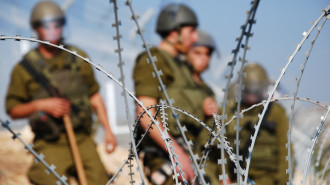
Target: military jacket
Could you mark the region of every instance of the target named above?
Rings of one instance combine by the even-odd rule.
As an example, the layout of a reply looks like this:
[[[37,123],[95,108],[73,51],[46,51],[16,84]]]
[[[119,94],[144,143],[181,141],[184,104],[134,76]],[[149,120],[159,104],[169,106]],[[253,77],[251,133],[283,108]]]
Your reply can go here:
[[[90,65],[84,62],[71,54],[61,50],[53,59],[46,59],[39,53],[38,49],[34,49],[26,54],[23,59],[29,62],[37,71],[45,76],[51,84],[59,90],[63,96],[62,98],[66,98],[70,100],[72,105],[70,115],[74,128],[76,129],[82,126],[90,127],[91,121],[91,112],[90,108],[89,97],[98,91],[99,86],[94,77],[93,71]],[[11,75],[11,79],[6,98],[6,107],[8,114],[14,106],[22,103],[26,103],[38,99],[47,98],[51,96],[44,87],[43,88],[30,72],[19,63],[15,66]],[[36,137],[43,132],[47,132],[51,135],[58,127],[54,127],[54,124],[59,125],[63,124],[61,119],[56,119],[48,116],[46,120],[52,125],[44,131],[41,127],[45,125],[45,124],[36,123],[36,120],[45,116],[45,113],[41,112],[37,112],[29,117],[32,128],[36,132]],[[86,54],[80,50],[69,45],[69,50],[75,50],[86,58]]]
[[[285,184],[288,180],[288,175],[286,174],[287,164],[286,157],[288,153],[286,148],[287,138],[287,134],[289,123],[286,113],[283,107],[277,103],[270,103],[263,119],[252,154],[251,163],[249,173],[249,177],[255,177],[267,175],[279,184]],[[243,162],[248,155],[248,148],[251,143],[251,137],[255,131],[254,127],[258,121],[258,114],[262,112],[263,106],[253,108],[253,109],[247,112],[245,112],[239,123],[241,128],[240,135],[240,155],[243,155]],[[233,146],[236,139],[236,118],[226,127],[226,135],[229,141]],[[230,119],[235,115],[236,109],[236,104],[232,98],[229,102],[227,109],[227,118]],[[243,104],[241,106],[241,110],[248,108],[249,107]],[[232,163],[231,170],[232,176],[237,177],[233,172],[233,164]],[[241,164],[247,164],[242,162]]]
[[[194,115],[203,121],[206,119],[202,107],[203,100],[207,97],[213,97],[214,95],[212,91],[204,84],[200,86],[195,83],[192,77],[191,70],[187,63],[173,57],[166,52],[153,47],[151,50],[153,56],[156,56],[157,60],[155,63],[158,69],[162,71],[162,77],[163,82],[166,86],[167,92],[170,98],[174,100],[173,106],[186,111]],[[157,78],[153,77],[154,70],[151,64],[147,62],[147,53],[143,53],[137,57],[133,75],[134,79],[136,96],[147,96],[165,100],[165,96],[163,92],[159,91],[159,83]],[[188,117],[180,113],[179,119],[181,123],[187,127],[189,135],[197,136],[201,128],[200,124]],[[171,134],[175,137],[179,137],[180,133],[177,129],[176,122],[172,117],[171,111],[168,108],[167,113],[169,118],[168,121],[168,125]]]

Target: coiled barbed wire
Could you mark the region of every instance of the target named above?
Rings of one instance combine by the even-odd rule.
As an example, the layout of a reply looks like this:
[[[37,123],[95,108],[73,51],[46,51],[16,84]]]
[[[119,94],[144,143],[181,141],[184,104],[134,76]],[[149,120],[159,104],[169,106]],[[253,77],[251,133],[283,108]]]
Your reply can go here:
[[[250,33],[251,29],[252,26],[255,22],[254,18],[256,10],[259,4],[259,0],[255,0],[251,2],[252,5],[250,11],[248,11],[247,20],[246,18],[245,24],[241,26],[242,31],[240,37],[236,38],[237,42],[236,48],[231,52],[234,54],[232,59],[228,64],[229,70],[229,74],[225,76],[225,79],[227,79],[226,86],[223,90],[224,91],[224,95],[223,100],[221,106],[222,107],[221,122],[222,128],[225,128],[224,125],[226,118],[226,107],[228,103],[228,96],[231,83],[231,80],[233,76],[233,71],[236,64],[237,58],[239,51],[242,46],[241,44],[244,37],[246,37],[248,42],[248,38],[253,35]],[[221,151],[221,160],[223,163],[221,164],[222,168],[222,177],[219,179],[223,181],[223,183],[226,185],[227,181],[226,176],[226,170],[225,165],[226,161],[224,154],[224,149],[220,147]],[[221,126],[217,126],[218,131],[221,136],[222,139],[225,133],[225,129],[219,130]],[[238,168],[237,171],[237,175],[240,179],[240,174],[241,172]],[[240,160],[239,153],[238,153],[236,157],[238,162]],[[250,25],[248,31],[246,31],[246,30],[249,24]],[[243,49],[247,49],[247,44]],[[244,61],[242,61],[243,63],[244,65]],[[220,146],[222,146],[221,143]]]
[[[293,99],[294,101],[299,99],[294,97]],[[2,37],[0,37],[2,41],[3,39],[5,38],[1,36]],[[18,38],[17,36],[17,40],[20,40],[19,36]],[[126,88],[124,88],[125,90],[126,92]],[[230,123],[228,122],[227,122],[228,124]],[[101,66],[100,68],[102,68]],[[97,67],[96,66],[96,68],[97,68]],[[110,77],[109,76],[109,78],[110,78]],[[122,82],[121,81],[121,83],[122,83]],[[123,86],[124,86],[124,85],[123,84]],[[272,101],[272,100],[271,99],[271,101]],[[265,103],[265,102],[264,101],[264,103]]]
[[[324,138],[323,136],[322,141],[319,147],[317,156],[315,164],[315,168],[318,169],[320,165],[320,162],[321,158],[324,148],[325,145],[328,138],[329,138],[330,132],[330,127],[328,127],[324,133]],[[319,178],[319,174],[320,170],[317,170],[316,175],[315,173],[315,177]],[[323,175],[323,169],[322,171],[321,176]],[[320,182],[322,182],[322,178],[321,177]]]
[[[237,89],[238,94],[235,100],[237,104],[236,114],[237,113],[239,113],[241,108],[241,100],[243,84],[243,76],[244,78],[243,70],[245,65],[248,61],[247,62],[246,57],[247,51],[249,48],[248,44],[249,38],[254,35],[251,32],[253,24],[256,22],[254,18],[255,18],[257,7],[258,9],[259,1],[254,1],[251,10],[251,15],[249,15],[248,28],[248,32],[243,34],[246,35],[245,42],[241,47],[245,48],[244,49],[242,58],[239,58],[239,61],[241,61],[241,65],[240,69],[238,73],[238,83],[235,89]],[[239,133],[241,129],[240,126],[240,117],[241,116],[237,115],[236,125],[235,130],[236,128],[236,138],[235,142],[236,148],[236,154],[237,162],[238,164],[241,159],[242,161],[242,156],[239,155],[239,150],[240,140]],[[241,180],[240,175],[241,171],[237,169],[236,171],[237,175],[237,182],[239,185]]]
[[[320,179],[320,185],[321,185],[322,180],[323,182],[324,176],[326,171],[329,170],[330,158],[328,158],[325,164],[325,166],[322,171]]]
[[[300,43],[297,46],[295,50],[291,56],[289,58],[287,63],[283,69],[282,68],[281,73],[276,82],[273,88],[269,93],[268,91],[268,97],[265,105],[264,106],[262,113],[258,115],[259,119],[259,120],[255,127],[255,132],[253,136],[251,138],[252,141],[250,146],[249,149],[249,156],[246,161],[247,162],[245,174],[244,185],[246,185],[247,181],[247,177],[250,165],[253,148],[255,144],[256,138],[260,128],[261,123],[269,104],[271,99],[273,96],[278,85],[279,85],[280,81],[284,75],[287,69],[293,60],[295,56],[302,46],[302,45],[309,36],[310,34],[322,18],[327,15],[326,12],[330,11],[329,9],[327,10],[322,12],[321,16],[318,19],[312,26],[309,30],[304,36]]]
[[[312,143],[313,142],[311,147],[308,151],[309,153],[308,160],[307,158],[306,163],[304,171],[304,177],[302,181],[302,184],[304,185],[306,184],[307,172],[309,168],[312,155],[314,152],[314,148],[318,140],[318,138],[321,133],[326,119],[330,111],[330,107],[328,105],[328,109],[324,116],[321,117],[321,123],[319,127],[318,126],[317,131],[315,135],[312,139]]]
[[[58,180],[56,183],[59,185],[61,184],[66,185],[70,185],[66,182],[67,178],[67,177],[63,175],[62,177],[55,171],[56,167],[54,164],[50,165],[44,160],[45,156],[45,155],[41,153],[38,155],[36,151],[32,148],[32,144],[29,145],[24,142],[22,138],[20,138],[20,134],[13,131],[9,125],[11,123],[8,121],[2,121],[0,118],[1,125],[7,129],[7,130],[13,134],[12,140],[13,138],[13,140],[17,139],[24,145],[26,150],[27,150],[32,154],[33,154],[35,158],[35,162],[40,162],[47,168],[46,171],[47,174],[52,173]]]
[[[117,171],[114,175],[109,181],[107,185],[108,185],[115,180],[116,176],[121,172],[125,165],[129,164],[128,162],[131,157],[130,155],[131,155],[129,152],[127,159],[128,160],[125,160],[123,164]],[[152,127],[152,125],[155,123],[151,121],[151,123],[144,133],[141,135],[141,139],[137,141],[136,148],[138,151],[139,146],[144,138]],[[139,120],[143,117],[144,114],[139,115],[135,122],[135,126],[133,126],[134,130],[134,134],[136,134],[138,128],[138,124]],[[157,119],[158,111],[159,113],[159,108],[157,108],[156,113],[154,117],[155,121]],[[148,110],[151,108],[149,107],[146,109]],[[130,150],[131,152],[131,149]]]
[[[287,133],[287,136],[288,142],[286,146],[288,150],[288,154],[287,158],[288,162],[288,168],[286,172],[287,173],[289,174],[289,180],[288,185],[292,185],[293,179],[292,174],[292,170],[291,143],[291,136],[293,121],[295,105],[295,97],[297,96],[300,84],[303,74],[304,70],[310,55],[313,48],[320,32],[322,29],[327,19],[324,19],[323,23],[322,24],[318,29],[317,33],[314,39],[312,40],[311,45],[308,51],[305,55],[306,55],[304,63],[301,67],[301,72],[299,76],[296,80],[297,82],[296,88],[293,94],[294,95],[294,99],[291,105],[291,109],[289,119],[289,129]]]
[[[136,144],[134,138],[133,132],[134,128],[132,128],[133,125],[130,116],[131,115],[129,109],[127,96],[125,92],[125,76],[123,71],[123,67],[124,63],[122,60],[122,56],[121,54],[123,50],[121,47],[120,38],[121,40],[122,36],[119,31],[119,27],[121,24],[120,20],[118,20],[118,14],[117,9],[118,9],[116,0],[110,0],[110,3],[113,3],[115,18],[115,23],[112,24],[113,28],[114,26],[116,30],[116,34],[117,35],[112,38],[117,41],[117,49],[115,49],[115,53],[117,53],[119,61],[118,62],[118,66],[120,70],[120,76],[119,80],[121,81],[122,85],[122,91],[121,95],[124,97],[124,101],[125,105],[126,115],[128,122],[130,136],[131,142],[130,146],[131,144],[130,150],[133,152],[129,152],[135,155],[136,160],[138,167],[139,172],[142,183],[143,184],[145,184],[144,179],[144,175],[140,162],[140,160],[138,160],[138,155],[135,144]],[[131,180],[133,177],[132,176],[134,173],[131,171],[130,171],[129,175],[131,176]],[[131,181],[132,185],[134,181],[132,179]],[[128,168],[131,170],[133,168],[132,167]],[[133,164],[130,164],[130,166],[133,165]],[[131,160],[129,160],[130,162],[131,163]]]

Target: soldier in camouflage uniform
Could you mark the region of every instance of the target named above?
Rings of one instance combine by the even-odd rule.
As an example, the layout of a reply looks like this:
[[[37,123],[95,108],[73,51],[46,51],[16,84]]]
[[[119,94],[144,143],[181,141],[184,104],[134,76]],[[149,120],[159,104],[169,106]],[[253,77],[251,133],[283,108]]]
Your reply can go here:
[[[197,42],[195,42],[194,46],[190,49],[187,56],[188,61],[194,69],[192,74],[195,82],[200,86],[201,90],[203,90],[207,93],[209,97],[203,102],[203,106],[205,111],[205,115],[206,115],[202,121],[206,123],[210,128],[214,128],[214,120],[212,116],[213,113],[218,113],[218,108],[217,104],[215,100],[215,96],[211,88],[209,88],[200,75],[208,68],[212,54],[215,53],[219,55],[215,42],[211,35],[201,30],[197,30],[199,38]],[[203,167],[206,173],[205,177],[205,181],[213,185],[220,184],[219,176],[221,167],[216,163],[220,155],[220,152],[215,143],[215,145],[210,148],[210,154],[206,163],[206,166]],[[198,154],[200,155],[206,151],[204,147],[210,137],[210,132],[206,129],[202,129],[198,137],[196,145]]]
[[[104,104],[101,96],[98,91],[99,86],[95,79],[91,66],[80,59],[66,52],[47,45],[40,44],[38,47],[28,52],[24,57],[22,61],[15,66],[12,72],[6,98],[6,109],[9,115],[14,119],[28,117],[30,124],[35,135],[33,143],[35,152],[45,154],[45,161],[49,164],[54,164],[56,167],[55,171],[60,175],[75,176],[76,172],[70,148],[63,124],[62,116],[67,114],[71,117],[76,139],[87,178],[88,184],[95,185],[106,184],[108,180],[108,176],[96,150],[96,146],[91,136],[92,112],[92,108],[96,111],[100,122],[105,130],[105,141],[107,145],[107,152],[112,152],[116,146],[116,139],[110,128]],[[62,28],[65,23],[65,15],[58,5],[50,1],[45,1],[37,4],[34,8],[31,15],[31,25],[37,33],[40,40],[47,40],[56,45],[63,44],[62,35]],[[54,175],[45,175],[45,167],[40,163],[34,163],[30,169],[28,175],[29,179],[33,184],[44,185],[56,184],[57,179]],[[60,92],[61,96],[53,97],[46,86],[51,86]],[[67,49],[74,50],[83,57],[87,57],[84,52],[72,46],[66,46]],[[37,74],[41,75],[45,81],[41,83],[40,78],[36,78]]]
[[[249,178],[254,181],[258,185],[282,185],[288,183],[288,174],[286,174],[287,164],[286,158],[287,154],[286,144],[287,140],[286,134],[288,130],[289,123],[286,112],[282,106],[275,102],[269,104],[268,110],[266,112],[261,125],[253,151],[251,161],[249,172]],[[244,89],[242,91],[241,110],[248,108],[254,104],[259,103],[267,97],[267,92],[269,84],[269,80],[265,70],[260,65],[255,63],[251,63],[244,68],[244,72],[247,76],[243,78]],[[250,137],[254,134],[255,130],[254,127],[258,121],[258,114],[262,112],[264,106],[259,106],[245,113],[241,119],[240,117],[240,140],[239,151],[243,158],[244,162],[248,155],[248,148],[251,143]],[[229,103],[227,109],[227,118],[230,119],[235,115],[236,109],[236,103],[234,98],[237,94],[237,88],[235,88],[235,83],[231,87],[231,93]],[[228,139],[231,144],[233,144],[236,137],[236,119],[228,125],[226,130]],[[234,172],[234,164],[229,162],[230,171],[229,173],[232,180],[236,181],[236,175]],[[241,161],[243,168],[246,163]]]
[[[191,73],[191,68],[182,58],[198,38],[197,33],[195,29],[198,24],[196,16],[192,10],[185,5],[181,4],[170,4],[163,8],[158,17],[157,28],[157,33],[163,38],[158,47],[151,48],[151,54],[158,59],[155,63],[158,70],[162,71],[162,80],[166,86],[169,97],[174,99],[174,106],[187,111],[195,115],[203,121],[205,114],[202,108],[203,102],[209,95],[204,91],[198,90],[200,89],[193,79]],[[143,159],[146,175],[152,184],[174,184],[168,152],[157,128],[152,128],[150,133],[144,140],[142,144],[140,155],[144,154]],[[143,102],[146,107],[157,104],[161,98],[165,100],[164,93],[159,91],[159,83],[157,79],[153,77],[154,70],[151,64],[147,62],[148,55],[145,51],[137,57],[133,73],[136,95],[139,100]],[[190,157],[186,150],[180,133],[179,133],[175,119],[171,118],[172,113],[167,109],[168,117],[168,122],[169,132],[171,135],[175,152],[179,157],[179,161],[185,174],[185,178],[190,182],[194,177],[194,173]],[[201,128],[199,124],[180,113],[179,121],[188,128],[188,132],[187,137],[195,142],[198,134]],[[151,120],[145,115],[141,120],[141,133],[151,124]],[[137,115],[140,115],[143,109],[137,105]],[[152,109],[150,114],[155,115],[157,110]]]
[[[203,72],[207,69],[208,69],[210,61],[212,55],[215,51],[218,52],[216,46],[216,45],[212,37],[207,33],[201,30],[197,30],[198,36],[198,41],[194,43],[193,47],[189,50],[187,55],[187,59],[188,65],[189,63],[192,68],[192,73],[193,79],[202,92],[203,91],[209,96],[206,101],[203,102],[203,109],[206,117],[201,121],[206,121],[211,115],[212,117],[212,113],[216,113],[218,112],[218,108],[215,99],[215,95],[211,88],[205,83],[201,76]]]

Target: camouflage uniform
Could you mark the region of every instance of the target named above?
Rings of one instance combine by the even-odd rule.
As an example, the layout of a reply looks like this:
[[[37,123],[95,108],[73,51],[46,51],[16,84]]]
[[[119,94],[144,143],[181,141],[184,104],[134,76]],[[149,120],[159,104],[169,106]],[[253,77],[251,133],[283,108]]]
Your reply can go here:
[[[90,65],[62,50],[52,59],[46,59],[39,53],[38,49],[34,49],[25,55],[23,61],[29,62],[36,70],[44,75],[53,86],[57,87],[62,94],[71,101],[72,106],[70,115],[76,135],[77,141],[88,182],[88,184],[106,184],[108,179],[106,172],[95,148],[96,146],[90,135],[92,122],[89,98],[99,90],[99,86],[94,77],[93,71]],[[49,164],[54,164],[56,167],[55,171],[61,175],[75,175],[75,168],[73,162],[71,151],[65,132],[62,119],[57,119],[43,112],[35,112],[30,117],[30,123],[35,134],[34,143],[34,148],[36,152],[45,154],[45,161]],[[45,88],[40,85],[21,63],[14,66],[6,98],[6,109],[8,114],[14,106],[35,100],[50,97]],[[34,163],[31,168],[28,175],[31,181],[36,184],[55,184],[57,180],[54,176],[45,176],[45,167],[40,163]],[[70,46],[69,50],[75,50],[84,57],[86,57],[85,53],[78,49]]]
[[[270,103],[262,122],[253,151],[251,161],[249,172],[249,178],[253,180],[256,184],[265,185],[280,185],[285,184],[288,180],[288,174],[286,174],[287,164],[286,158],[287,154],[286,144],[287,140],[286,134],[288,130],[288,119],[285,111],[283,107],[277,103]],[[250,138],[255,132],[254,126],[258,121],[258,113],[262,113],[263,105],[246,112],[240,120],[240,126],[242,129],[240,133],[240,155],[243,155],[243,162],[248,155],[248,148],[252,142]],[[236,136],[236,132],[234,129],[236,126],[236,118],[228,126],[226,130],[227,132],[228,141],[233,144]],[[232,98],[228,104],[227,113],[228,119],[231,119],[235,115],[236,109],[236,104]],[[229,161],[230,171],[230,175],[232,180],[236,179],[236,174],[234,174],[234,164]],[[249,107],[241,103],[241,110],[245,109]]]
[[[163,74],[161,77],[166,86],[169,97],[174,100],[173,106],[180,108],[198,117],[199,119],[204,120],[205,116],[202,107],[203,100],[207,97],[214,93],[205,85],[199,86],[193,80],[191,74],[191,70],[188,65],[188,64],[176,58],[174,58],[166,52],[153,47],[151,50],[153,56],[157,57],[156,65],[158,70],[161,70]],[[161,99],[165,100],[164,94],[160,92],[158,88],[159,84],[158,79],[152,76],[153,69],[151,64],[147,62],[147,53],[143,53],[138,56],[134,70],[134,79],[136,96],[148,96],[157,99]],[[171,176],[172,170],[169,165],[170,163],[168,154],[160,148],[148,137],[142,142],[142,151],[144,151],[144,164],[147,177],[151,180],[151,174],[158,171],[168,177],[166,184],[173,184],[174,182]],[[201,125],[187,116],[180,114],[179,119],[181,124],[186,126],[188,130],[187,137],[193,141],[197,145],[197,136],[201,129]],[[182,136],[178,130],[176,122],[171,116],[169,116],[168,123],[169,133],[184,147]],[[172,114],[168,108],[166,111],[168,115]]]

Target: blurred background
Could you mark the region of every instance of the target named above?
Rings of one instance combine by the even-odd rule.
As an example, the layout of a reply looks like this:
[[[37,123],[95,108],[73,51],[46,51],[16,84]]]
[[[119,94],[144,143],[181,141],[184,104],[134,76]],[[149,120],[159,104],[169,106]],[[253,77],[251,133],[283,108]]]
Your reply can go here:
[[[261,1],[256,14],[256,22],[251,29],[254,35],[249,42],[250,49],[247,54],[248,62],[259,62],[265,67],[271,79],[276,80],[279,76],[289,57],[303,37],[303,32],[307,32],[313,23],[329,5],[330,1],[300,0],[279,0],[275,1]],[[226,1],[210,0],[206,1],[194,0],[187,1],[181,0],[133,0],[132,3],[135,13],[140,15],[139,23],[145,31],[144,36],[147,42],[153,45],[157,45],[161,39],[155,32],[155,25],[158,14],[162,7],[172,2],[179,2],[188,4],[197,14],[200,23],[199,28],[207,31],[214,37],[220,52],[220,56],[213,55],[210,68],[204,75],[204,80],[213,88],[216,93],[219,105],[223,97],[222,89],[226,82],[224,78],[228,63],[232,58],[232,51],[238,43],[234,40],[241,34],[240,26],[246,21],[246,12],[251,8],[251,1],[244,0]],[[120,74],[117,66],[118,56],[114,51],[118,45],[113,39],[117,31],[111,26],[115,20],[113,6],[108,0],[57,0],[56,2],[62,6],[66,13],[67,23],[64,29],[65,42],[76,46],[86,51],[93,63],[101,65],[106,71],[111,73],[119,80]],[[330,66],[330,25],[329,20],[323,28],[312,51],[301,82],[298,96],[318,101],[326,105],[330,102],[329,94],[330,88],[328,83]],[[4,110],[4,102],[11,71],[14,65],[21,60],[23,55],[30,49],[38,45],[26,41],[0,40],[0,91],[0,119],[13,121],[12,126],[16,129],[23,128],[26,124],[26,120],[11,120]],[[38,0],[21,1],[17,0],[0,0],[0,34],[8,36],[20,35],[28,38],[36,35],[32,30],[29,23],[30,12]],[[126,113],[120,87],[100,72],[95,70],[96,77],[101,86],[101,93],[106,102],[112,129],[119,138],[120,146],[128,147],[128,131]],[[122,35],[121,45],[124,49],[122,54],[124,63],[125,82],[129,91],[134,92],[133,86],[132,71],[136,55],[143,50],[140,36],[136,34],[136,24],[130,19],[131,13],[124,1],[118,1],[118,14],[122,24],[119,28]],[[325,110],[311,104],[298,102],[296,108],[298,113],[295,119],[295,126],[293,139],[298,142],[296,151],[305,152],[310,145],[310,139],[315,133],[316,126],[320,124],[320,118]],[[316,33],[314,30],[301,49],[281,81],[278,91],[280,96],[292,95],[296,87],[296,79],[300,73],[300,67],[305,59],[305,53],[309,50],[310,44]],[[135,117],[135,102],[129,98],[129,104],[132,121]],[[290,112],[289,106],[291,102],[283,102],[284,106],[288,108],[288,115]],[[299,155],[296,161],[303,161],[303,155]],[[102,141],[101,135],[97,140]],[[303,168],[304,164],[297,163]]]

